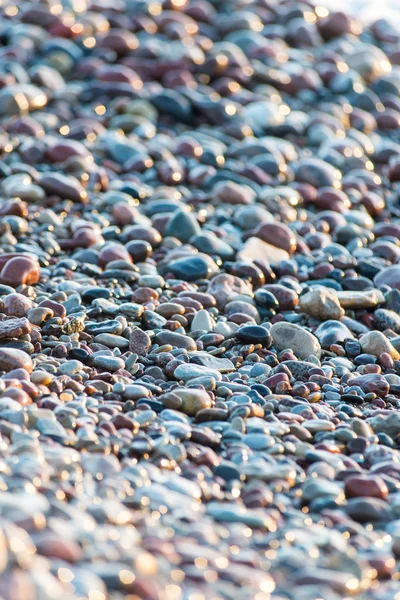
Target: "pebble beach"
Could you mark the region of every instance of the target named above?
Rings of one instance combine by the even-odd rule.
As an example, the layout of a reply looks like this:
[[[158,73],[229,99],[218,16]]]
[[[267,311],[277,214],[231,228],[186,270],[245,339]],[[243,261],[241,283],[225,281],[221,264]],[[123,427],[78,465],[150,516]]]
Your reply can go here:
[[[298,0],[0,0],[0,600],[400,600],[400,7],[395,3],[317,2]]]

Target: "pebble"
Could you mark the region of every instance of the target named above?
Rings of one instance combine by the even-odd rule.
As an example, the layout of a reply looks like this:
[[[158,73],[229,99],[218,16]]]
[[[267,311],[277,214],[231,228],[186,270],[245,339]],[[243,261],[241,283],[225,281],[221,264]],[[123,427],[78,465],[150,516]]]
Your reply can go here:
[[[154,341],[161,345],[169,344],[178,348],[182,348],[188,351],[196,351],[196,345],[194,341],[191,337],[181,334],[174,332],[166,331],[162,331],[154,336]]]
[[[400,355],[396,349],[393,346],[390,341],[382,332],[374,330],[362,336],[359,341],[363,352],[379,357],[383,353],[388,353],[393,360],[400,360]]]
[[[300,359],[305,359],[312,355],[319,357],[321,354],[321,347],[316,337],[311,333],[294,323],[279,322],[273,324],[270,331],[272,338],[273,345],[279,350],[291,349],[295,355]]]
[[[336,294],[342,308],[347,309],[368,309],[376,307],[384,302],[384,295],[378,290],[370,290],[365,292],[349,291],[340,291]]]
[[[344,311],[341,307],[338,299],[334,291],[327,288],[315,288],[300,296],[300,309],[309,315],[321,321],[332,319],[340,320],[343,315],[344,317]]]
[[[239,251],[236,258],[241,261],[252,261],[260,259],[272,263],[279,263],[285,260],[289,260],[290,256],[288,252],[285,249],[279,248],[256,237],[250,237]]]
[[[400,265],[393,265],[382,269],[375,275],[374,280],[374,284],[379,287],[386,285],[393,289],[400,289]]]
[[[124,368],[125,364],[121,358],[112,356],[104,355],[94,356],[93,365],[97,368],[113,372],[118,370]]]
[[[179,380],[182,380],[186,382],[198,377],[209,376],[207,377],[212,377],[217,381],[221,381],[222,377],[219,371],[203,366],[199,365],[189,364],[181,364],[175,369],[174,373],[174,377]]]
[[[4,348],[0,348],[0,370],[7,372],[11,371],[15,369],[23,369],[30,373],[32,372],[33,368],[33,363],[31,358],[28,354],[23,351],[16,348],[6,348],[2,347]]]
[[[329,600],[360,596],[373,600],[392,600],[398,593],[399,528],[400,350],[400,215],[397,195],[400,178],[398,45],[400,33],[390,14],[363,16],[365,12],[296,2],[172,0],[161,2],[36,2],[3,3],[0,68],[1,176],[0,237],[0,598],[119,600],[123,598]]]
[[[192,321],[191,326],[191,331],[199,331],[197,330],[208,332],[206,333],[213,331],[215,328],[215,323],[211,316],[209,312],[201,308],[195,315]]]
[[[268,349],[270,347],[272,342],[271,333],[265,328],[261,326],[251,325],[247,325],[238,329],[236,333],[236,338],[242,342],[256,344],[260,344]]]
[[[319,325],[315,332],[315,334],[318,339],[320,343],[322,348],[329,349],[332,344],[342,343],[349,339],[353,337],[353,335],[349,329],[342,322],[333,320],[329,320]]]
[[[235,367],[231,360],[227,358],[219,358],[209,354],[202,352],[198,352],[190,355],[191,362],[201,365],[205,367],[219,371],[222,373],[226,373],[235,370]]]
[[[147,354],[151,347],[151,339],[147,332],[143,331],[140,329],[135,329],[131,331],[129,338],[129,350],[139,355],[139,356],[143,356]]]

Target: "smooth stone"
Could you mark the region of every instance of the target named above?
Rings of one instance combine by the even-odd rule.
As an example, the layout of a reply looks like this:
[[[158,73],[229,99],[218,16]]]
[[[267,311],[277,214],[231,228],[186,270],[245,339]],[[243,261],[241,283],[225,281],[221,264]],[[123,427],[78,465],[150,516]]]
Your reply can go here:
[[[362,349],[364,353],[371,354],[378,357],[384,352],[389,354],[393,360],[400,360],[400,354],[394,347],[391,343],[389,339],[380,331],[374,330],[362,336],[359,340]]]
[[[251,262],[260,259],[273,264],[279,264],[279,263],[290,259],[290,254],[285,250],[277,247],[254,236],[247,239],[243,246],[237,254],[237,260],[240,261]]]
[[[381,330],[390,329],[399,335],[400,331],[400,316],[395,311],[384,308],[379,308],[374,313],[374,323],[377,328]]]
[[[141,317],[144,311],[143,307],[139,304],[132,302],[126,302],[119,305],[119,309],[121,313],[135,320]]]
[[[122,390],[122,395],[124,399],[134,400],[138,400],[140,398],[147,398],[150,394],[149,390],[145,386],[138,384],[129,384],[125,386],[123,392]]]
[[[168,268],[177,278],[191,282],[200,279],[208,279],[211,275],[213,271],[208,262],[202,257],[194,255],[191,255],[187,257],[175,260],[168,264]]]
[[[215,327],[215,322],[212,318],[210,314],[207,310],[201,309],[196,314],[192,321],[191,326],[191,331],[199,331],[197,330],[208,332],[214,331]]]
[[[33,364],[32,360],[29,355],[22,351],[17,349],[11,348],[0,348],[0,370],[8,372],[12,370],[21,368],[26,370],[29,373],[31,373],[33,369]]]
[[[385,500],[389,491],[387,485],[381,477],[372,475],[367,476],[351,476],[345,479],[345,493],[348,498],[357,497],[373,497]]]
[[[296,324],[287,322],[279,322],[273,324],[270,331],[273,341],[273,345],[279,350],[291,348],[296,356],[301,359],[305,359],[312,355],[319,357],[321,356],[321,347],[317,337]]]
[[[61,438],[62,439],[67,437],[67,434],[64,428],[60,423],[53,419],[48,419],[44,418],[42,419],[38,419],[36,427],[41,434],[51,437]]]
[[[310,432],[314,434],[315,433],[323,431],[332,431],[336,428],[333,423],[327,420],[321,419],[310,419],[312,420],[307,420],[302,423],[302,426]]]
[[[215,520],[218,521],[230,523],[240,523],[250,526],[248,527],[265,528],[267,524],[267,518],[263,515],[249,510],[242,505],[237,505],[227,502],[225,503],[216,501],[212,501],[207,504],[207,514]]]
[[[325,497],[330,496],[335,498],[341,494],[342,494],[342,488],[338,483],[324,479],[316,479],[312,478],[305,481],[302,487],[302,498],[303,502],[309,502],[317,498]]]
[[[400,431],[400,414],[397,412],[393,412],[388,415],[378,415],[374,417],[367,419],[367,423],[372,429],[375,433],[383,433],[387,435],[392,438],[396,439]]]
[[[194,236],[190,239],[190,243],[201,252],[205,253],[212,256],[219,256],[221,259],[226,260],[233,258],[235,251],[231,246],[222,239],[221,239],[211,232],[203,231],[203,232]]]
[[[64,374],[71,375],[82,372],[83,366],[82,362],[78,360],[69,360],[60,365],[58,369],[58,372]]]
[[[362,523],[367,523],[376,521],[380,521],[386,523],[392,521],[394,516],[392,508],[388,504],[387,502],[379,498],[350,498],[344,508],[345,512],[353,519],[357,522]]]
[[[69,199],[75,202],[84,202],[87,198],[87,192],[76,178],[71,176],[67,176],[60,173],[52,172],[54,173],[42,175],[39,180],[39,185],[49,194],[55,194],[64,199]]]
[[[322,288],[315,288],[304,294],[300,295],[299,302],[301,310],[316,319],[323,321],[331,319],[334,320],[339,320],[344,315],[344,311],[340,305],[336,294],[332,289],[320,287]]]
[[[194,213],[183,210],[178,210],[173,215],[169,221],[164,232],[164,236],[171,236],[176,238],[183,243],[187,243],[194,236],[201,234],[201,228]]]
[[[255,237],[258,237],[265,242],[282,249],[291,254],[296,250],[297,242],[294,234],[285,224],[277,222],[268,222],[261,225],[254,233]]]
[[[33,285],[39,282],[40,276],[40,267],[36,257],[34,256],[26,256],[21,254],[10,258],[4,265],[0,273],[0,282],[15,288],[23,284],[28,285]]]
[[[103,369],[107,371],[115,371],[119,369],[123,369],[125,365],[124,360],[118,357],[105,355],[101,355],[99,356],[95,356],[93,360],[93,365],[99,369]]]
[[[372,392],[381,397],[385,397],[389,392],[390,386],[385,377],[379,374],[372,373],[370,374],[362,375],[348,380],[346,384],[353,386],[359,386],[363,392],[368,393]]]
[[[389,286],[391,288],[400,289],[400,265],[397,264],[384,268],[375,275],[374,280],[374,284],[378,287],[385,285]]]
[[[214,474],[216,477],[220,477],[226,481],[239,480],[240,478],[240,470],[238,466],[234,463],[226,460],[223,460],[214,470]]]
[[[32,308],[32,301],[26,296],[22,294],[16,293],[11,293],[4,297],[3,300],[4,305],[6,314],[10,316],[18,317],[22,317],[26,316],[27,312]]]
[[[123,329],[121,322],[117,320],[108,320],[104,321],[91,323],[86,323],[85,330],[89,333],[93,335],[106,334],[116,334],[120,333]]]
[[[287,366],[290,371],[295,378],[302,377],[307,377],[308,379],[310,369],[316,368],[314,363],[301,360],[296,361],[294,360],[288,360],[280,363]]]
[[[342,308],[347,309],[366,309],[373,308],[385,302],[384,294],[379,290],[354,291],[349,291],[340,291],[336,292],[336,295]]]
[[[235,367],[231,360],[227,358],[219,358],[207,353],[198,352],[198,353],[189,354],[191,362],[212,369],[216,370],[222,373],[227,373],[235,370]]]
[[[236,333],[236,338],[241,342],[253,344],[260,344],[264,347],[268,348],[271,346],[272,340],[270,331],[264,327],[256,325],[246,325],[239,328]]]
[[[154,337],[154,342],[162,346],[162,345],[169,344],[178,348],[183,348],[189,351],[194,351],[197,349],[196,344],[194,340],[188,336],[178,333],[164,330],[158,333]]]
[[[207,293],[214,297],[219,308],[223,309],[227,303],[233,300],[236,300],[238,295],[242,295],[252,296],[252,287],[250,283],[238,277],[226,273],[220,274],[212,278],[207,287]]]
[[[221,381],[222,377],[219,371],[204,366],[198,365],[185,363],[180,365],[175,369],[174,373],[174,377],[179,380],[182,380],[186,382],[198,377],[207,376],[213,377],[217,381]]]
[[[197,389],[192,388],[188,389],[182,388],[174,388],[173,393],[181,399],[182,403],[181,410],[186,414],[190,416],[195,416],[199,411],[207,408],[211,408],[212,403],[210,397],[207,392]]]
[[[110,348],[118,348],[123,350],[129,347],[129,340],[123,337],[114,334],[106,333],[102,333],[95,336],[94,341],[97,343],[102,344]]]
[[[316,188],[327,187],[336,187],[341,178],[340,172],[331,165],[320,158],[313,157],[301,159],[294,166],[295,181],[304,182],[313,186]]]
[[[343,324],[339,321],[330,320],[323,323],[319,326],[315,332],[315,334],[318,339],[320,343],[322,348],[329,349],[332,344],[339,343],[344,341],[349,338],[353,338],[354,337],[350,330]]]
[[[264,450],[270,448],[275,444],[275,440],[272,436],[261,433],[247,433],[243,438],[243,443],[253,450]]]

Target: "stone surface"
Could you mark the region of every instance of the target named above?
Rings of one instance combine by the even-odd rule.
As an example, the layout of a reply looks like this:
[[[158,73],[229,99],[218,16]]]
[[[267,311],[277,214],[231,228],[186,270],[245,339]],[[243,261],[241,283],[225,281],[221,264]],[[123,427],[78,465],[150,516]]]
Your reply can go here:
[[[339,320],[344,314],[344,310],[340,306],[338,299],[335,293],[328,288],[315,288],[300,296],[300,309],[312,317],[321,321],[331,319],[335,319]]]
[[[284,260],[288,260],[290,255],[285,249],[279,248],[258,238],[253,236],[248,239],[240,250],[237,255],[238,260],[247,261],[252,261],[257,259],[261,259],[271,263],[278,263]]]
[[[372,331],[360,337],[360,341],[359,339],[363,352],[376,356],[380,356],[384,352],[389,354],[393,360],[400,360],[400,355],[398,351],[394,348],[389,339],[385,337],[383,333],[379,331]]]
[[[305,359],[312,355],[319,357],[321,354],[321,347],[316,337],[312,334],[293,323],[278,322],[271,326],[271,333],[273,341],[273,345],[279,350],[291,348],[296,356],[301,359]]]

